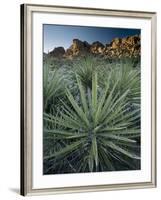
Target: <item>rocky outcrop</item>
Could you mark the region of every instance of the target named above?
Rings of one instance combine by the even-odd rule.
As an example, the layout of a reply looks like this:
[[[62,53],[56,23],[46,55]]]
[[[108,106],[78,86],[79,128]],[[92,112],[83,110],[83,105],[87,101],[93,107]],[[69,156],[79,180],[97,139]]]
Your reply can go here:
[[[63,57],[63,56],[65,53],[65,49],[62,47],[57,47],[53,49],[54,50],[50,52],[49,55],[55,57],[59,58]]]
[[[141,47],[140,40],[140,36],[136,36],[138,35],[134,36],[130,36],[122,39],[118,38],[113,39],[111,43],[105,47],[104,52],[104,56],[107,58],[113,58],[130,57],[136,57],[140,56],[140,51]]]
[[[90,47],[90,52],[94,54],[102,54],[104,50],[104,45],[98,41],[94,42],[93,42]]]
[[[70,47],[70,48],[67,49],[64,55],[64,57],[69,58],[71,58],[77,56],[81,56],[85,55],[90,52],[90,44],[87,42],[86,41],[82,42],[81,40],[77,39],[73,39],[73,43]]]
[[[113,39],[111,43],[111,47],[112,49],[116,49],[119,48],[122,42],[123,41],[119,38],[114,38],[116,39]]]
[[[134,36],[129,36],[125,38],[116,38],[111,41],[111,43],[105,45],[98,41],[94,42],[91,44],[90,44],[86,41],[82,41],[78,39],[73,39],[73,42],[71,46],[65,51],[63,47],[58,47],[49,53],[52,56],[59,58],[72,59],[75,57],[85,56],[89,54],[98,55],[99,55],[105,58],[113,58],[132,57],[136,57],[140,56],[140,51],[141,47],[140,40],[140,36],[136,35]]]

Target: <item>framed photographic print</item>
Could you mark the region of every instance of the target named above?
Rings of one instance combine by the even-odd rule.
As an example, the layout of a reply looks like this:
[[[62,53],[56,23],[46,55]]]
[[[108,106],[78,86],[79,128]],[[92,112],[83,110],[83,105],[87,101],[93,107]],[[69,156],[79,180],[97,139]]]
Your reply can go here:
[[[112,10],[41,5],[23,4],[21,8],[21,195],[49,194],[75,192],[81,192],[156,187],[156,13],[147,12]]]

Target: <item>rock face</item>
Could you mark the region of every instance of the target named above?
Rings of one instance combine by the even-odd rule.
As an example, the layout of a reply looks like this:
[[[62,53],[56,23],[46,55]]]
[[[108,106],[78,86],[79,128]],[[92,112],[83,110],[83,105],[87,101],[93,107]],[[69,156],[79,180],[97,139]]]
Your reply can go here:
[[[90,48],[90,44],[87,42],[86,41],[82,42],[81,40],[77,39],[73,39],[73,43],[66,51],[64,55],[64,57],[69,58],[71,58],[75,56],[82,56],[87,54],[85,53],[89,53]]]
[[[59,58],[63,57],[63,56],[65,53],[65,49],[62,47],[57,47],[53,49],[54,50],[50,52],[49,55],[55,57]]]
[[[112,40],[111,45],[112,49],[116,49],[120,47],[120,45],[122,42],[123,41],[119,38],[116,38]]]
[[[97,41],[95,42],[94,42],[91,44],[90,49],[91,53],[95,54],[99,54],[103,53],[104,47],[104,45],[98,41]]]
[[[141,47],[140,40],[140,36],[136,36],[138,35],[134,36],[130,36],[122,39],[118,38],[113,39],[111,43],[105,47],[104,52],[105,57],[109,58],[113,58],[130,57],[135,57],[140,56],[140,51]]]
[[[73,42],[71,46],[65,51],[63,47],[58,47],[49,53],[52,56],[59,58],[69,59],[73,59],[75,57],[85,56],[89,54],[95,55],[99,55],[105,58],[113,58],[132,57],[136,57],[140,56],[140,52],[141,46],[140,36],[136,35],[134,36],[129,36],[125,38],[116,38],[111,41],[111,43],[103,45],[101,42],[97,41],[90,44],[86,41],[82,41],[78,39],[73,39]]]

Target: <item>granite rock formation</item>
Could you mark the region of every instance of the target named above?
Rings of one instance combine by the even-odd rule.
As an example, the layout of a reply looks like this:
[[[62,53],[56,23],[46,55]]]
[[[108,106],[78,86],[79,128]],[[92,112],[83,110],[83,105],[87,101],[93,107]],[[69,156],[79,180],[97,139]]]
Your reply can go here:
[[[82,41],[78,39],[73,39],[73,42],[71,46],[67,49],[66,50],[62,47],[58,47],[54,49],[50,52],[47,54],[49,55],[57,58],[72,59],[76,57],[84,56],[92,54],[92,55],[96,55],[101,56],[104,58],[113,58],[132,57],[136,57],[140,56],[140,52],[141,46],[140,36],[136,35],[134,36],[129,36],[125,38],[117,38],[113,39],[110,43],[106,44],[105,45],[98,41],[94,42],[91,44],[90,44],[86,41]]]

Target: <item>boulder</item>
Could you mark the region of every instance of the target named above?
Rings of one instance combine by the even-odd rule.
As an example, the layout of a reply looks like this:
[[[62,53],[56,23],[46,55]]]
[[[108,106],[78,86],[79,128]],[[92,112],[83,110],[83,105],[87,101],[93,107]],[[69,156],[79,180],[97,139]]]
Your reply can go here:
[[[127,43],[131,45],[137,45],[135,44],[140,43],[140,37],[136,36],[130,36],[126,38],[126,43]]]
[[[90,47],[90,52],[96,54],[102,53],[104,49],[104,45],[100,42],[98,41],[94,42],[93,42]]]
[[[117,38],[113,39],[111,43],[111,47],[114,49],[119,48],[119,47],[121,43],[121,39],[120,38]]]

